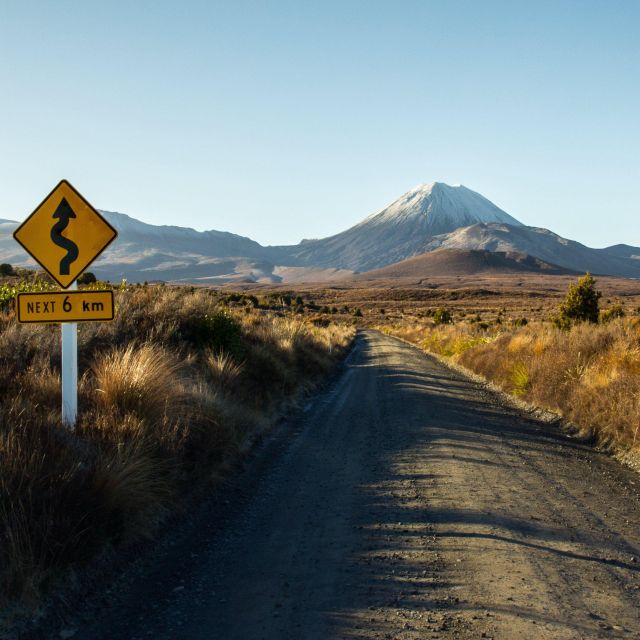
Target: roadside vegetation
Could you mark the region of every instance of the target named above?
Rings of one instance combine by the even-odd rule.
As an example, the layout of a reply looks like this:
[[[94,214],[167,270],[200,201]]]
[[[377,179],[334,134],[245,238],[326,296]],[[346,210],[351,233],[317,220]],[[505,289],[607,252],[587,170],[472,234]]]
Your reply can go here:
[[[592,277],[588,274],[569,287],[566,298],[548,320],[528,322],[526,318],[497,318],[490,324],[473,317],[460,317],[455,321],[442,322],[443,312],[434,312],[431,318],[379,326],[383,331],[418,345],[427,351],[459,364],[491,381],[504,390],[528,402],[558,413],[577,426],[585,436],[593,436],[601,444],[619,451],[638,451],[640,447],[640,319],[637,313],[628,315],[620,305],[614,305],[602,310],[598,307],[601,296]]]
[[[0,311],[0,595],[13,600],[35,598],[64,575],[103,552],[153,537],[167,517],[179,510],[180,498],[195,487],[207,488],[292,404],[328,374],[349,347],[355,332],[354,327],[300,313],[290,305],[275,310],[254,297],[226,295],[192,287],[122,286],[116,290],[116,319],[110,323],[88,323],[79,326],[79,419],[75,433],[60,424],[60,366],[59,325],[17,325],[11,302],[16,292],[49,287],[38,280],[27,282],[12,280],[4,284]]]

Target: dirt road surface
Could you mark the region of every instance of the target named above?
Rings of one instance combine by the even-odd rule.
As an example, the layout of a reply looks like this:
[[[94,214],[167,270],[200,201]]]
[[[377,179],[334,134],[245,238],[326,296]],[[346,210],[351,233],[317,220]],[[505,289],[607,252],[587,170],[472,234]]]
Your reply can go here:
[[[499,405],[495,396],[407,344],[374,332],[363,332],[336,381],[284,427],[226,491],[223,499],[189,536],[169,546],[153,570],[108,595],[104,610],[90,623],[77,623],[75,638],[110,639],[275,640],[481,638],[511,639],[640,638],[640,477],[613,460],[566,436],[553,427]]]

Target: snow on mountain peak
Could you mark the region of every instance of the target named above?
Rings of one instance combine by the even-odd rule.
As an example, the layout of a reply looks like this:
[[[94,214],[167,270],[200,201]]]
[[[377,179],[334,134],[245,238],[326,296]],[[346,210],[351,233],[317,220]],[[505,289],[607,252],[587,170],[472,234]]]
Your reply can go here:
[[[418,185],[404,194],[384,209],[373,214],[364,220],[360,225],[405,224],[411,222],[418,224],[423,232],[427,231],[434,235],[452,231],[458,228],[480,223],[499,222],[519,226],[521,223],[478,193],[473,191],[462,185],[453,186],[440,182],[433,182]]]

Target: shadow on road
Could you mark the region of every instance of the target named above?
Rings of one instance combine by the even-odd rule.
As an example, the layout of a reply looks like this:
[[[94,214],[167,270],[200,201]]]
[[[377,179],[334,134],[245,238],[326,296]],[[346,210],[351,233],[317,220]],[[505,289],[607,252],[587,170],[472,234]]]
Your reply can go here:
[[[592,618],[579,603],[582,578],[615,585],[616,596],[628,607],[639,605],[637,590],[631,594],[621,587],[640,572],[636,559],[640,553],[636,538],[640,523],[637,510],[625,509],[634,524],[624,529],[582,499],[594,478],[594,466],[612,467],[627,480],[632,474],[585,444],[572,440],[557,428],[498,405],[474,383],[433,364],[432,359],[409,348],[404,349],[405,362],[384,362],[374,348],[364,348],[355,367],[374,367],[379,387],[386,391],[377,398],[382,414],[376,438],[386,444],[379,446],[373,477],[360,490],[360,525],[367,535],[367,547],[352,559],[354,565],[366,564],[367,606],[379,612],[368,621],[381,634],[398,626],[388,622],[392,614],[406,620],[410,628],[413,617],[445,610],[452,614],[468,611],[491,617],[498,615],[521,618],[578,633],[594,632]],[[486,598],[481,604],[463,599],[468,572],[456,570],[455,553],[478,553],[507,558],[515,547],[521,555],[533,556],[538,573],[556,576],[565,573],[577,584],[550,583],[548,602],[525,604]],[[352,626],[356,608],[346,607],[347,611],[333,612],[337,635]],[[549,495],[566,502],[566,513],[575,518],[569,527],[557,504]],[[553,615],[553,590],[560,585],[567,593],[555,595],[559,605]],[[431,367],[420,366],[419,359],[431,361]],[[445,470],[456,468],[456,475],[448,475]],[[474,576],[480,583],[486,576]]]

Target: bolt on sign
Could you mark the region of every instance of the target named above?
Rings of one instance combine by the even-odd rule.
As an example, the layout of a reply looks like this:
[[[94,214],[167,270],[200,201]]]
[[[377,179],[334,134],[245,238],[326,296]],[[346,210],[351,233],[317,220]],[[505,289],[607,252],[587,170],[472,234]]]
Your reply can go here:
[[[66,291],[19,294],[16,299],[16,313],[19,323],[61,323],[62,375],[62,421],[71,427],[75,425],[77,414],[78,365],[77,358],[77,322],[102,321],[114,320],[114,303],[112,291],[77,291],[77,277],[117,238],[117,232],[68,181],[62,180],[13,234],[16,240],[45,270]]]
[[[25,221],[18,228],[13,235],[16,240],[47,272],[63,289],[67,289],[78,277],[109,245],[117,237],[117,232],[83,197],[68,181],[62,180]]]

